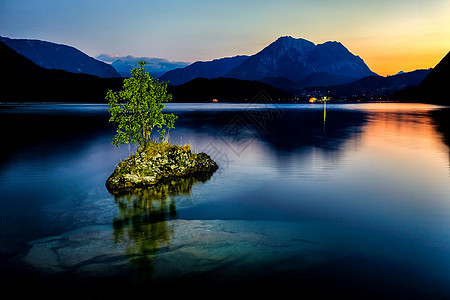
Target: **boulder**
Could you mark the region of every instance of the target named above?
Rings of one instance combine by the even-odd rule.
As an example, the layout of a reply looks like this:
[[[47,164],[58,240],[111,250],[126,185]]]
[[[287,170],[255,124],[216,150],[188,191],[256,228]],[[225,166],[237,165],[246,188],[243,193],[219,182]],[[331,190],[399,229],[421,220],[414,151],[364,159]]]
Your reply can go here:
[[[195,153],[191,151],[189,146],[181,146],[166,144],[154,144],[153,146],[137,152],[118,164],[113,173],[106,181],[106,186],[109,192],[113,194],[119,194],[156,185],[156,184],[173,181],[180,178],[205,174],[212,174],[219,168],[216,163],[207,153]]]

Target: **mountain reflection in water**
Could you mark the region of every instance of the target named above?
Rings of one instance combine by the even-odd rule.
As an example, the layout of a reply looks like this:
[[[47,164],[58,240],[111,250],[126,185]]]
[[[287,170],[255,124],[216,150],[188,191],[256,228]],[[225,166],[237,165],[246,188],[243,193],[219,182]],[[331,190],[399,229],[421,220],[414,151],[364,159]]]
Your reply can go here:
[[[448,108],[440,108],[442,109],[432,111],[431,114],[432,117],[436,126],[437,131],[442,134],[442,138],[444,142],[447,146],[448,147],[449,165],[449,173],[450,171],[450,108],[446,107]]]
[[[273,150],[287,152],[285,153],[300,151],[305,148],[316,147],[329,151],[337,151],[342,143],[360,133],[362,127],[366,124],[368,114],[364,111],[357,111],[341,109],[335,109],[327,113],[326,128],[324,128],[323,116],[324,112],[322,105],[316,105],[305,110],[297,109],[293,106],[282,109],[272,109],[240,111],[212,111],[207,114],[195,112],[180,112],[180,117],[178,121],[179,128],[171,132],[172,139],[177,140],[178,136],[178,131],[191,130],[198,132],[213,133],[227,142],[244,143],[243,139],[256,139],[265,143]],[[226,138],[227,129],[239,130],[231,140]]]

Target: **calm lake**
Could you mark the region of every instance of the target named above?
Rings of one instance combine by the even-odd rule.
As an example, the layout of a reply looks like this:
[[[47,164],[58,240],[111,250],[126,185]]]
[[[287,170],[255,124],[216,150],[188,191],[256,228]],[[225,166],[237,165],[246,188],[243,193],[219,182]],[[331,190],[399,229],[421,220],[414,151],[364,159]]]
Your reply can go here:
[[[236,104],[166,104],[166,110],[180,116],[170,134],[171,143],[191,144],[193,151],[209,153],[221,168],[209,178],[191,178],[138,193],[115,197],[105,189],[105,182],[119,161],[128,157],[134,146],[114,148],[111,144],[115,129],[108,124],[107,105],[61,104],[0,105],[0,123],[3,129],[0,162],[0,273],[3,286],[17,298],[42,294],[52,298],[108,298],[132,296],[145,291],[149,297],[169,298],[173,295],[192,295],[217,298],[291,295],[345,295],[352,298],[450,299],[450,169],[449,132],[445,132],[439,121],[450,116],[447,109],[432,105],[383,103],[359,104]]]

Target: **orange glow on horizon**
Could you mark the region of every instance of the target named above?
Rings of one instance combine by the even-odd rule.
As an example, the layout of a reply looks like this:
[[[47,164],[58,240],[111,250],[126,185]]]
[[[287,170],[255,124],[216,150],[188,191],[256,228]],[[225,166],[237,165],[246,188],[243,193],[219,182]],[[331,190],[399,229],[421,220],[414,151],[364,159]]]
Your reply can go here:
[[[376,73],[382,76],[394,75],[401,71],[406,72],[414,71],[420,69],[426,69],[433,68],[443,59],[447,52],[443,53],[435,54],[430,53],[422,54],[400,53],[383,56],[375,54],[372,56],[367,56],[364,60],[371,70]]]

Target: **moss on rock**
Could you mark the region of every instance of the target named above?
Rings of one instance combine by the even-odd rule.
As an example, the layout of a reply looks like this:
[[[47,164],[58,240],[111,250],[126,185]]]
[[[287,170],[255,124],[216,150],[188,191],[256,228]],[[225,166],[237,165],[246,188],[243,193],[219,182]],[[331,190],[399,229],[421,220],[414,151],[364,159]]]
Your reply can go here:
[[[195,174],[208,173],[213,173],[218,169],[218,165],[205,153],[196,153],[192,152],[189,146],[181,146],[164,143],[154,143],[145,149],[137,152],[118,164],[112,175],[107,179],[106,184],[108,191],[114,194],[118,194],[138,188],[143,188],[153,186],[158,183],[171,181],[177,178],[187,177]]]

